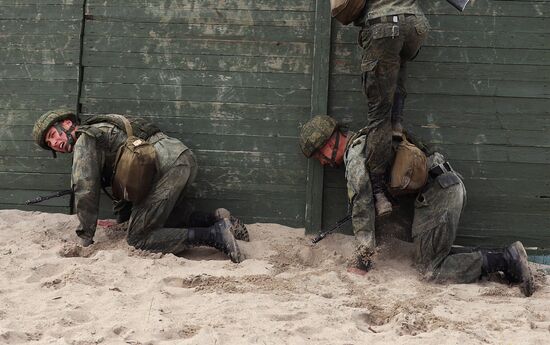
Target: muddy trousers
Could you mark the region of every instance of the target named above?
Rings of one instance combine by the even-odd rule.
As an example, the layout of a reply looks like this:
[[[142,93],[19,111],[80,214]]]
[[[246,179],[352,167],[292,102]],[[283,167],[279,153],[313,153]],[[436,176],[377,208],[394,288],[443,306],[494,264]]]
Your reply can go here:
[[[405,98],[407,94],[405,86],[406,72],[406,62],[411,60],[417,55],[421,45],[427,35],[428,25],[424,16],[400,15],[397,22],[386,22],[376,23],[371,25],[367,23],[360,32],[359,43],[363,49],[363,53],[361,66],[363,90],[368,102],[367,124],[368,134],[367,146],[368,168],[371,175],[383,175],[388,167],[392,158],[391,142],[392,138],[392,121],[401,120]],[[398,99],[394,105],[394,98],[397,94]]]
[[[191,151],[185,151],[167,171],[163,172],[153,186],[148,196],[139,204],[133,206],[128,226],[127,243],[139,249],[155,252],[172,253],[177,254],[188,248],[189,230],[178,226],[188,220],[192,211],[191,207],[184,199],[186,187],[192,183],[196,175],[197,165]]]
[[[416,263],[420,271],[424,273],[437,282],[470,283],[479,279],[482,273],[482,254],[478,252],[454,254],[450,254],[452,245],[455,240],[460,216],[465,201],[466,193],[462,181],[450,186],[442,187],[437,180],[430,182],[428,189],[419,195],[415,202],[415,214],[413,222],[413,240],[415,247]]]

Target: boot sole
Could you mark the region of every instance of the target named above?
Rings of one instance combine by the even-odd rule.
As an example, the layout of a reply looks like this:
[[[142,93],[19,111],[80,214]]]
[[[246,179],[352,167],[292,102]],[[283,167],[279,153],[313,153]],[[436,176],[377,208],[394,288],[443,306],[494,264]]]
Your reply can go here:
[[[527,298],[532,295],[535,289],[534,280],[531,270],[529,266],[527,258],[527,254],[522,244],[519,241],[514,243],[510,246],[510,250],[514,250],[518,256],[521,269],[521,278],[520,289]]]
[[[231,232],[232,224],[226,218],[225,222],[228,223],[226,228],[224,230],[224,235],[223,233],[224,240],[227,244],[227,245],[229,252],[227,254],[230,258],[232,262],[236,263],[240,263],[242,260],[242,255],[241,253],[238,245],[232,231]]]

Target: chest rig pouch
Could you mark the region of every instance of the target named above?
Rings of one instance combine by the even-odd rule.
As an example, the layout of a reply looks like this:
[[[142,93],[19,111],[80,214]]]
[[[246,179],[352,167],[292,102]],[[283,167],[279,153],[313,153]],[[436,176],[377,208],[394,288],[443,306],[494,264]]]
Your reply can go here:
[[[124,123],[125,130],[127,135],[127,140],[118,150],[115,161],[112,182],[112,188],[113,196],[119,200],[125,200],[137,204],[148,194],[154,182],[154,179],[158,169],[156,153],[154,146],[145,140],[134,135],[130,121],[121,115],[120,118]]]
[[[394,195],[400,195],[414,193],[418,192],[426,184],[428,176],[427,161],[426,155],[417,147],[408,141],[403,134],[401,141],[397,147],[395,158],[391,171],[390,186],[390,192]]]

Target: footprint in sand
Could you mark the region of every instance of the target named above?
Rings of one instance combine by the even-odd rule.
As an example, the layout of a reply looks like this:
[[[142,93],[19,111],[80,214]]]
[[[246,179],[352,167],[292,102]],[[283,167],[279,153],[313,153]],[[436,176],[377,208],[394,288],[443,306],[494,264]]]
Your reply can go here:
[[[43,264],[32,268],[31,267],[32,273],[25,281],[28,283],[33,283],[38,282],[43,279],[53,276],[57,274],[62,271],[62,266],[58,264]]]

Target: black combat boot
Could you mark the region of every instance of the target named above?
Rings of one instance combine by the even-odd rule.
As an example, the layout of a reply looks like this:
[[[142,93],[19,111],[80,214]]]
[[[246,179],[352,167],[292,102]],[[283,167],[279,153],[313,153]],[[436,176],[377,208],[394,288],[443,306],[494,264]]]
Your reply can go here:
[[[218,222],[224,219],[229,219],[229,220],[233,226],[232,226],[231,230],[236,239],[249,242],[249,234],[247,229],[243,222],[238,218],[231,215],[230,211],[224,208],[218,208],[212,213],[204,212],[200,211],[196,211],[191,214],[190,219],[188,226],[191,227],[209,227]]]
[[[238,263],[242,261],[242,256],[232,231],[231,232],[233,226],[228,219],[224,219],[217,222],[213,225],[207,228],[192,228],[188,229],[188,244],[197,246],[204,245],[213,247],[227,254],[233,262]]]
[[[384,175],[380,174],[371,174],[371,179],[374,198],[375,204],[376,216],[380,217],[381,216],[389,215],[392,211],[392,205],[386,196],[385,193]]]
[[[520,289],[523,293],[527,297],[532,295],[535,289],[533,276],[528,264],[528,260],[526,252],[521,242],[517,241],[505,249],[503,253],[495,253],[491,252],[487,253],[483,253],[483,264],[482,269],[485,274],[499,271],[503,272],[507,280],[512,283],[520,283]]]

